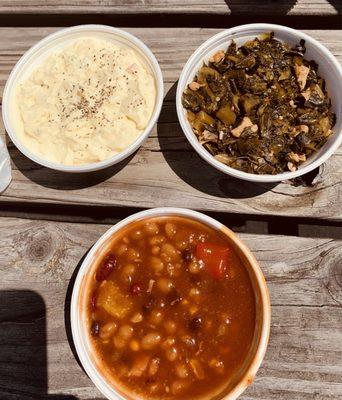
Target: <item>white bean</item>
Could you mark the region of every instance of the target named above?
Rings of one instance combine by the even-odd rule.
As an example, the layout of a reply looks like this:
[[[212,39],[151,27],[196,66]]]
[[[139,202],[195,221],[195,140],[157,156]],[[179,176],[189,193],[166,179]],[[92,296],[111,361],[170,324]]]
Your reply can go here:
[[[169,222],[165,224],[165,232],[168,237],[171,238],[176,234],[177,230],[176,231],[176,226],[172,223]]]
[[[153,222],[149,222],[145,224],[144,227],[145,232],[150,235],[157,235],[159,233],[159,229],[157,224]]]
[[[127,259],[131,261],[135,261],[140,259],[140,254],[138,250],[131,247],[129,248],[128,249],[126,255]]]
[[[133,315],[130,320],[133,323],[138,323],[142,321],[143,319],[143,317],[141,313],[137,313]]]
[[[120,256],[121,255],[125,253],[128,249],[128,248],[127,244],[123,243],[124,244],[120,244],[115,250],[115,253]]]
[[[159,325],[162,321],[164,316],[162,312],[156,309],[155,309],[153,310],[152,310],[149,316],[149,320],[151,324],[155,325]]]
[[[146,334],[142,339],[141,344],[142,348],[146,350],[152,349],[154,347],[161,341],[161,336],[159,333],[155,332],[153,332]]]
[[[182,379],[187,378],[189,374],[188,368],[187,368],[185,364],[181,363],[177,363],[175,367],[175,372],[178,377]]]
[[[166,357],[169,361],[173,362],[173,361],[177,360],[178,356],[178,351],[176,347],[173,346],[166,349]]]
[[[135,271],[135,266],[132,264],[126,264],[122,269],[121,274],[121,278],[124,282],[128,282],[128,283],[132,281],[132,276],[134,275]]]
[[[176,332],[177,327],[176,323],[172,320],[169,320],[165,321],[164,327],[166,331],[168,334],[172,334]]]
[[[119,329],[118,334],[118,336],[126,340],[130,339],[133,335],[134,331],[133,327],[132,327],[129,325],[124,325]]]
[[[171,292],[174,287],[172,282],[169,279],[165,278],[159,278],[157,282],[157,286],[160,291],[165,294]]]
[[[130,235],[133,240],[139,240],[143,238],[143,234],[142,230],[138,229],[131,232],[131,235]]]
[[[165,260],[169,262],[169,261],[174,260],[179,257],[179,254],[174,246],[170,243],[163,243],[161,246],[161,255]]]
[[[161,235],[158,235],[154,236],[149,240],[150,244],[154,246],[155,245],[159,245],[165,241],[165,237]]]
[[[164,264],[160,258],[153,256],[150,259],[150,264],[155,273],[158,273],[162,271],[164,267]]]
[[[107,323],[101,327],[99,334],[99,336],[102,340],[106,340],[110,338],[115,332],[117,329],[117,324],[114,322],[109,322]]]
[[[177,395],[181,394],[183,392],[188,388],[190,384],[188,380],[179,379],[179,380],[174,381],[171,385],[171,390],[172,394]]]
[[[160,363],[160,359],[156,357],[151,360],[148,371],[148,375],[151,376],[155,375],[158,371]]]

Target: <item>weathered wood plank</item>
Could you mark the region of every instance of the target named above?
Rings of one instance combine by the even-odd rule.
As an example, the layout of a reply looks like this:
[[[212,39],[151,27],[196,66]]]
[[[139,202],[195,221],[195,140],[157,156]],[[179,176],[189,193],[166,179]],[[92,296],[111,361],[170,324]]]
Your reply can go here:
[[[295,216],[335,220],[341,219],[342,212],[340,206],[342,189],[342,148],[325,164],[321,174],[313,187],[295,186],[287,182],[276,185],[258,185],[233,179],[217,171],[201,160],[191,148],[184,136],[178,123],[175,108],[175,94],[176,82],[182,67],[189,56],[199,44],[219,30],[213,29],[199,29],[195,28],[179,29],[164,28],[148,29],[127,29],[136,35],[149,45],[156,55],[162,68],[166,85],[166,94],[163,109],[157,126],[146,143],[130,160],[124,168],[113,167],[105,171],[80,176],[61,174],[36,165],[26,158],[10,143],[9,147],[13,163],[13,181],[4,194],[0,197],[0,201],[75,204],[89,204],[137,207],[172,206],[182,206],[205,210],[249,214]],[[55,30],[55,28],[1,28],[0,57],[0,94],[10,70],[23,52],[43,36]],[[342,60],[342,30],[331,33],[330,31],[306,31],[327,45],[340,61]],[[3,126],[0,131],[4,133]]]
[[[69,282],[77,265],[89,248],[106,229],[109,225],[65,223],[11,218],[1,218],[0,263],[1,282],[0,287],[0,398],[6,400],[38,399],[48,392],[52,399],[69,399],[75,398],[93,400],[102,398],[75,360],[67,339],[65,321],[68,330],[68,309],[70,298],[70,287],[67,295]],[[241,398],[245,400],[313,400],[340,399],[342,395],[342,268],[342,242],[337,240],[241,234],[242,238],[252,250],[261,264],[270,289],[272,305],[272,325],[270,342],[266,357],[254,383]]]
[[[0,13],[65,14],[86,14],[90,13],[95,14],[172,14],[176,13],[197,14],[206,13],[228,15],[249,15],[252,9],[254,15],[335,15],[341,12],[341,3],[337,0],[296,0],[262,1],[254,0],[250,1],[244,0],[214,0],[210,2],[203,0],[190,1],[174,0],[162,1],[164,0],[126,0],[122,1],[110,0],[103,1],[81,0],[72,3],[61,0],[16,0],[12,1],[8,0],[2,0],[0,7]]]

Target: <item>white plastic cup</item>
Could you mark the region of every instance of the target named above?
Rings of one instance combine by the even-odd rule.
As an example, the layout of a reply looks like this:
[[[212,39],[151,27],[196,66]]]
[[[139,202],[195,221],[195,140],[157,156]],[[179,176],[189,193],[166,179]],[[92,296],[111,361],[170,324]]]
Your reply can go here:
[[[221,32],[204,42],[191,56],[182,70],[177,88],[176,101],[177,112],[179,121],[185,135],[192,146],[201,157],[215,168],[231,176],[248,181],[268,183],[281,181],[296,178],[313,170],[326,161],[336,150],[342,142],[342,67],[330,51],[319,42],[303,32],[285,26],[270,24],[259,23],[238,26]],[[208,62],[209,58],[219,50],[225,50],[233,39],[239,46],[261,34],[270,31],[275,32],[275,38],[293,46],[299,43],[301,39],[305,40],[306,49],[305,58],[309,60],[314,60],[319,64],[318,74],[325,79],[328,93],[332,103],[332,110],[336,115],[337,119],[332,134],[328,139],[326,143],[318,152],[313,155],[294,172],[285,172],[274,175],[267,174],[261,175],[247,173],[228,166],[218,161],[200,144],[187,119],[184,107],[182,105],[182,95],[188,84],[192,81],[204,62]]]
[[[109,26],[101,25],[80,25],[60,30],[47,36],[32,47],[22,56],[13,69],[6,83],[3,95],[2,114],[5,127],[8,134],[15,146],[26,156],[33,161],[43,166],[53,169],[65,172],[77,173],[94,171],[103,169],[123,161],[140,147],[150,134],[159,116],[163,101],[164,90],[162,73],[158,63],[152,52],[142,41],[126,31]],[[33,153],[21,142],[14,123],[11,107],[13,103],[15,89],[18,83],[53,50],[57,50],[63,47],[69,41],[75,39],[84,37],[85,36],[95,36],[107,39],[115,43],[132,49],[137,52],[154,77],[156,90],[156,97],[154,111],[146,128],[133,143],[121,152],[100,162],[71,166],[49,161]]]
[[[135,400],[144,398],[136,395],[131,395],[110,382],[100,370],[101,365],[96,358],[90,342],[90,335],[85,326],[87,312],[86,307],[88,300],[88,286],[94,271],[94,267],[99,260],[107,250],[113,235],[130,223],[152,217],[181,216],[199,221],[225,234],[227,239],[239,256],[249,274],[254,290],[256,301],[256,312],[257,312],[255,333],[250,353],[245,360],[247,364],[239,380],[234,387],[224,391],[213,398],[223,400],[235,400],[253,381],[254,377],[258,370],[265,354],[269,338],[271,313],[268,289],[264,276],[254,256],[237,235],[216,220],[201,213],[187,209],[166,207],[146,210],[132,215],[113,226],[105,233],[100,238],[91,249],[84,260],[79,270],[73,289],[71,303],[71,327],[74,344],[79,358],[85,371],[98,389],[110,400]]]

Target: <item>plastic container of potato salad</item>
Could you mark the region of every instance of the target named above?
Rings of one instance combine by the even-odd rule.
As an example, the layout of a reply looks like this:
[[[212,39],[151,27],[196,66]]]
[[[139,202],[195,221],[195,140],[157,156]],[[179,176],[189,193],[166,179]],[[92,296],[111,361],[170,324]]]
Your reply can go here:
[[[5,127],[10,138],[19,150],[31,160],[43,166],[64,172],[79,173],[100,170],[121,162],[137,150],[148,137],[160,114],[163,98],[163,80],[161,70],[157,61],[151,50],[140,40],[126,31],[108,26],[100,25],[81,25],[60,30],[44,38],[26,52],[14,67],[8,79],[4,90],[2,111]],[[149,110],[151,115],[139,132],[139,136],[134,136],[131,142],[127,142],[127,147],[123,147],[115,154],[108,152],[109,157],[90,162],[72,163],[56,162],[34,150],[23,141],[23,137],[19,129],[24,123],[15,103],[20,103],[20,98],[17,98],[17,89],[19,84],[32,77],[38,67],[52,54],[57,54],[70,44],[80,39],[89,37],[107,41],[120,48],[132,50],[137,58],[144,71],[148,71],[148,76],[153,78],[148,81],[154,83],[154,87],[150,89],[155,95],[154,107],[151,100]],[[124,138],[126,129],[117,129],[120,137]],[[110,145],[111,137],[110,129],[106,134],[106,140]],[[68,151],[67,146],[58,149],[63,156],[63,151]],[[46,147],[52,156],[54,149],[49,148],[48,143]],[[149,86],[145,85],[145,93],[149,94]],[[31,112],[29,108],[31,104],[27,104],[29,116]],[[36,80],[35,75],[30,83]],[[50,135],[45,130],[44,135]],[[50,69],[53,73],[54,65]],[[47,103],[52,100],[46,98]],[[49,113],[48,106],[45,112]],[[31,133],[28,129],[28,137]],[[32,111],[33,118],[35,113]],[[118,92],[115,96],[120,95]]]

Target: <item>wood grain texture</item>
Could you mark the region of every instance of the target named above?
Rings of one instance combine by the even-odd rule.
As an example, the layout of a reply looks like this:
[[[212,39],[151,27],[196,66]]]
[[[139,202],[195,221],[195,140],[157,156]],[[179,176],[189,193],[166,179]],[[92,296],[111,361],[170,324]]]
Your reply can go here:
[[[115,0],[81,0],[70,2],[63,0],[2,0],[0,6],[0,13],[13,13],[24,14],[28,13],[55,14],[86,14],[90,13],[95,14],[173,14],[177,13],[190,14],[211,13],[209,14],[238,15],[249,15],[252,8],[254,15],[335,15],[341,12],[341,3],[337,0],[281,0],[267,1],[253,0],[249,1],[245,0],[214,0],[209,2],[205,0],[191,0],[187,1],[179,0],[125,0],[121,1]]]
[[[296,186],[292,183],[286,182],[276,185],[258,185],[233,179],[219,172],[200,159],[187,142],[178,123],[175,107],[175,91],[177,79],[184,64],[192,52],[206,39],[219,31],[215,29],[205,29],[191,28],[182,29],[162,28],[148,29],[135,28],[127,30],[139,37],[152,49],[159,61],[163,72],[166,89],[164,106],[158,123],[147,141],[135,155],[120,165],[97,173],[82,175],[69,175],[56,172],[39,166],[25,157],[9,142],[9,148],[13,163],[13,182],[0,198],[0,201],[23,202],[103,205],[139,207],[172,206],[180,206],[203,210],[258,215],[277,215],[337,220],[341,220],[342,212],[340,205],[342,198],[342,148],[338,150],[323,167],[312,187]],[[56,28],[0,28],[0,94],[11,69],[22,53],[44,36],[56,30]],[[342,30],[333,32],[317,30],[307,32],[324,44],[342,61]]]
[[[65,223],[3,217],[0,221],[1,230],[0,249],[0,273],[2,278],[0,288],[0,398],[4,400],[63,399],[93,400],[102,398],[75,360],[67,339],[66,329],[69,325],[67,316],[70,298],[70,280],[82,258],[98,237],[108,229],[108,225]],[[242,238],[255,254],[260,263],[269,286],[272,304],[272,323],[270,343],[265,359],[254,383],[240,399],[245,400],[336,400],[342,398],[342,242],[337,240],[241,234]]]

